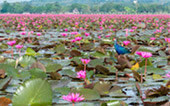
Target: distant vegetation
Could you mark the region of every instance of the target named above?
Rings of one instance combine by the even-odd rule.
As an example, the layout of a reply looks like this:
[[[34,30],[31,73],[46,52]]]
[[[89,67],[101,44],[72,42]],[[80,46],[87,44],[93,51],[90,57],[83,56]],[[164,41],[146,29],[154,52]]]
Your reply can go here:
[[[126,14],[145,13],[169,13],[170,11],[170,0],[138,0],[138,4],[136,6],[133,2],[133,0],[33,0],[29,2],[19,2],[13,3],[3,2],[0,7],[0,12],[3,13],[26,13],[24,12],[33,13],[73,13],[71,12],[78,13],[88,14],[91,13],[122,13]]]

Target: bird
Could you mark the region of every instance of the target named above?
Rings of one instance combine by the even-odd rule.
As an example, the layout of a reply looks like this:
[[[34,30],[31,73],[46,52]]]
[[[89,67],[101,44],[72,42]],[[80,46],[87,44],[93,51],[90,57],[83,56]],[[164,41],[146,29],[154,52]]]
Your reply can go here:
[[[118,55],[130,54],[131,52],[131,50],[122,46],[118,44],[116,39],[114,37],[113,41],[114,39],[114,47]]]

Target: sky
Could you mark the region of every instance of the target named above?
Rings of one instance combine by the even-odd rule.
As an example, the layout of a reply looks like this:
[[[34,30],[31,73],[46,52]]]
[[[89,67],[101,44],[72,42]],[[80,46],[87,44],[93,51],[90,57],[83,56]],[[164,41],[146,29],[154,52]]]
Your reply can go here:
[[[29,0],[6,0],[7,1],[7,2],[11,2],[24,1],[31,1]],[[5,1],[5,0],[1,0],[0,1],[1,4],[3,1]]]

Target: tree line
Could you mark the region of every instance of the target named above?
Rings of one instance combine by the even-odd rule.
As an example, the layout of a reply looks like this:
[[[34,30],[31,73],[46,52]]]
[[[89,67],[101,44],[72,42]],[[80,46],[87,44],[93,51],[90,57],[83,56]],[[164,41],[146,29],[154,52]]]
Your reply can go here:
[[[0,10],[1,13],[26,13],[24,12],[33,13],[66,13],[70,12],[71,13],[76,10],[79,13],[85,14],[94,13],[123,13],[127,14],[144,13],[168,13],[170,12],[170,8],[169,4],[163,4],[165,5],[152,3],[148,4],[136,4],[136,5],[132,3],[129,4],[121,3],[108,2],[101,4],[96,4],[98,3],[91,5],[75,3],[68,6],[62,5],[61,6],[58,2],[52,3],[48,3],[44,5],[39,5],[39,6],[28,4],[30,3],[22,2],[9,3],[5,1],[4,1],[0,7],[1,7]]]

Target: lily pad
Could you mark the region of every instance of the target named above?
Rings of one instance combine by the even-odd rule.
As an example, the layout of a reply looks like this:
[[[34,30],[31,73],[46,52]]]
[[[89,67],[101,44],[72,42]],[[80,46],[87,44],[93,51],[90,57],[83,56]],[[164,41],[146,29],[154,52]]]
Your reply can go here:
[[[13,106],[30,106],[28,105],[35,106],[44,106],[51,105],[52,103],[52,90],[50,85],[46,80],[38,79],[34,79],[27,81],[22,85],[18,88],[12,100]]]
[[[80,88],[75,90],[77,91],[75,92],[77,92],[84,96],[85,98],[85,100],[96,100],[100,99],[100,96],[98,92],[94,90],[90,89]]]
[[[46,71],[49,72],[55,72],[61,69],[62,69],[62,65],[58,64],[48,64],[46,67]]]
[[[34,58],[31,56],[23,56],[19,58],[19,63],[22,67],[26,67],[30,65],[31,65],[36,62],[35,58]]]

